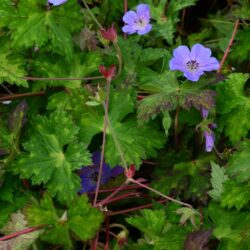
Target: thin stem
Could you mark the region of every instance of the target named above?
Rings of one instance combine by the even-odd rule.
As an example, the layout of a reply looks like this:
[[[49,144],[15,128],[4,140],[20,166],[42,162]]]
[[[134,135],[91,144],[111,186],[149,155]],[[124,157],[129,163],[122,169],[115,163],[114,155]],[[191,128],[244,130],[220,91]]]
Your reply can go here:
[[[230,49],[232,45],[237,31],[239,24],[239,19],[237,19],[235,23],[234,29],[228,45],[226,50],[220,63],[219,68],[217,71],[217,74],[221,74],[221,70],[226,59],[229,53]]]
[[[58,80],[62,81],[75,80],[87,80],[85,81],[91,80],[95,80],[102,79],[105,77],[101,76],[96,76],[92,77],[68,77],[70,78],[64,77],[55,77],[51,78],[47,77],[23,77],[21,78],[25,80],[40,81],[48,80],[53,81],[60,81]]]
[[[39,91],[41,92],[37,92],[31,93],[33,92],[29,93],[15,94],[14,94],[2,97],[0,97],[0,101],[10,100],[15,99],[26,97],[35,96],[42,96],[46,94],[45,91]]]
[[[124,188],[128,183],[127,179],[123,184],[119,186],[116,190],[103,200],[97,203],[96,206],[96,207],[101,206],[102,206],[109,203],[110,199]]]
[[[8,94],[14,94],[3,84],[0,85],[6,90]]]
[[[105,233],[106,241],[105,245],[104,250],[108,250],[109,248],[110,234],[109,235],[110,225],[110,217],[107,215],[105,219],[106,228]]]
[[[104,110],[105,111],[104,122],[103,134],[102,147],[101,156],[99,172],[98,177],[96,189],[96,191],[93,204],[94,206],[96,205],[99,191],[101,180],[103,168],[104,158],[105,147],[106,141],[106,135],[108,124],[108,112],[109,104],[110,86],[111,80],[107,80],[107,86],[106,101],[104,107],[105,107]]]
[[[115,201],[124,199],[128,197],[133,197],[133,196],[137,198],[141,197],[140,196],[140,193],[138,192],[130,192],[123,194],[119,196],[114,197],[113,199],[111,198],[107,201],[104,203],[102,204],[105,205],[115,202]]]
[[[129,186],[125,186],[121,189],[124,190],[129,190],[142,188],[141,186],[135,185],[131,185]],[[103,193],[112,192],[116,190],[116,189],[120,187],[116,187],[114,188],[105,189],[101,189],[100,188],[99,193]],[[93,194],[96,192],[94,191],[90,192],[86,193],[88,194]]]
[[[40,225],[40,226],[28,228],[24,229],[20,231],[14,232],[8,235],[1,237],[0,236],[0,241],[3,241],[11,239],[19,236],[25,234],[30,233],[34,231],[36,231],[45,227],[47,225]]]
[[[97,25],[100,29],[103,29],[102,25],[100,23],[90,9],[86,1],[84,0],[82,0],[83,3],[85,7],[89,13],[93,20]]]
[[[121,50],[116,40],[115,42],[114,40],[113,44],[115,48],[117,55],[119,65],[117,75],[116,73],[116,77],[117,77],[121,74],[122,68],[123,63]]]
[[[152,207],[154,205],[151,203],[149,204],[143,205],[132,208],[127,209],[119,211],[111,212],[108,214],[111,216],[113,216],[121,214],[125,214],[131,212],[137,211],[143,209]],[[165,199],[160,200],[156,201],[159,203],[164,203],[168,201]]]
[[[190,204],[182,202],[171,197],[165,195],[159,191],[152,188],[137,181],[131,178],[129,178],[130,182],[137,184],[161,196],[164,198],[169,200],[175,203],[191,208],[193,208]]]
[[[115,131],[114,131],[108,115],[107,114],[107,119],[110,132],[115,144],[116,148],[117,149],[120,156],[122,162],[122,166],[124,167],[126,171],[128,170],[128,166],[126,162],[125,157],[119,142],[116,136],[116,135]]]

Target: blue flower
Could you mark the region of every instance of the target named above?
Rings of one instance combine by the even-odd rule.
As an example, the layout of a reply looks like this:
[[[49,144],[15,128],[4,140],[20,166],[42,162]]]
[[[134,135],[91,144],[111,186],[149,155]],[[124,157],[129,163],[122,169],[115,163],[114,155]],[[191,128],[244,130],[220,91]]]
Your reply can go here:
[[[191,52],[187,46],[180,46],[176,48],[173,52],[174,57],[170,60],[169,64],[170,70],[178,70],[183,72],[185,77],[190,80],[193,81],[198,81],[201,75],[203,75],[205,71],[209,71],[216,70],[219,68],[219,62],[216,58],[212,57],[211,56],[211,51],[209,48],[205,48],[202,44],[196,44],[192,46],[191,50]]]
[[[125,26],[124,25],[122,29],[124,33],[132,34],[136,33],[140,35],[148,34],[147,33],[151,31],[152,25],[148,22],[150,22],[150,10],[148,5],[146,4],[139,4],[137,7],[136,12],[131,10],[125,13],[124,17],[123,15],[123,20],[126,25]]]
[[[101,158],[101,154],[98,150],[92,154],[93,164],[94,165],[84,167],[80,170],[81,186],[82,187],[80,191],[80,193],[84,193],[88,192],[95,191],[97,183],[98,176],[99,174],[99,170]],[[101,180],[100,184],[102,185],[107,183],[111,178],[116,176],[122,173],[124,170],[121,166],[117,166],[112,169],[104,161],[102,173]]]
[[[66,0],[48,0],[48,4],[50,4],[54,6],[57,6],[62,4],[68,1]]]

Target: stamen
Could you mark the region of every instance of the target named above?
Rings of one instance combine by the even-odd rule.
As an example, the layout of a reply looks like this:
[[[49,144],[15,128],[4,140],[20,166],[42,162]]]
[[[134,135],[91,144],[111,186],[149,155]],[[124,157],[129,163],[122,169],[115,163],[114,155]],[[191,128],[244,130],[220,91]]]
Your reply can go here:
[[[199,63],[196,62],[196,60],[191,60],[186,63],[186,64],[189,70],[192,71],[197,70],[199,66]]]

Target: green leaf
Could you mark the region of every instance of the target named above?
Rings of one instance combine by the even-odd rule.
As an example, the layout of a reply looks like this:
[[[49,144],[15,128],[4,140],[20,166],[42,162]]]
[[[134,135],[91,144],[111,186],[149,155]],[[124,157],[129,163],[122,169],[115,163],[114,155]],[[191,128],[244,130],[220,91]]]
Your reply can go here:
[[[65,112],[59,110],[52,112],[49,118],[38,116],[33,123],[34,132],[30,140],[24,144],[24,148],[28,153],[21,155],[13,165],[12,170],[15,174],[19,174],[23,178],[31,179],[32,184],[44,184],[53,196],[57,196],[58,200],[65,203],[68,203],[75,198],[80,187],[80,179],[74,172],[74,170],[79,169],[83,166],[91,164],[90,156],[84,144],[78,143],[76,137],[78,133],[78,129],[74,124],[71,117]]]
[[[229,75],[227,80],[216,87],[216,91],[218,95],[217,98],[217,109],[220,114],[222,114],[219,120],[220,127],[224,128],[226,136],[228,136],[231,142],[235,143],[243,137],[245,137],[250,129],[250,120],[249,116],[250,108],[250,98],[244,95],[244,86],[246,82],[250,75],[238,73],[234,73]]]
[[[27,196],[20,195],[20,192],[18,195],[14,196],[13,202],[9,203],[10,202],[0,202],[0,211],[1,209],[0,218],[0,229],[4,227],[8,221],[10,217],[11,213],[15,212],[19,209],[23,208],[27,203]]]
[[[164,140],[157,128],[151,125],[139,127],[134,116],[129,116],[129,114],[133,112],[134,106],[134,93],[129,90],[123,90],[121,91],[111,91],[109,114],[110,125],[107,130],[107,140],[105,156],[106,162],[111,166],[122,164],[118,148],[120,146],[127,164],[136,164],[138,167],[141,163],[141,159],[144,159],[148,157],[156,157],[156,150],[162,147]],[[81,129],[80,132],[80,138],[84,141],[90,142],[94,135],[101,133],[103,131],[104,115],[102,109],[93,107],[92,112],[91,111],[83,115],[79,125]]]
[[[69,209],[65,210],[57,210],[54,206],[52,200],[48,194],[45,194],[44,198],[40,202],[40,204],[36,202],[26,208],[25,212],[30,226],[49,225],[45,229],[44,233],[41,238],[53,244],[58,244],[62,245],[66,249],[73,249],[73,245],[71,239],[71,235],[72,233],[78,238],[84,241],[90,240],[95,234],[103,220],[103,215],[95,208],[93,208],[88,204],[86,196],[81,196],[74,200],[70,205]]]
[[[60,109],[64,110],[68,112],[73,116],[74,120],[79,120],[82,114],[87,111],[87,107],[84,105],[88,99],[87,98],[87,94],[88,94],[85,88],[80,87],[78,88],[70,89],[70,93],[66,93],[65,91],[62,91],[52,94],[49,98],[47,106],[47,110],[51,111],[56,109]]]
[[[5,243],[7,243],[12,250],[26,250],[30,248],[31,246],[37,239],[42,232],[42,230],[36,230],[38,231],[31,232],[28,234],[19,235],[19,236],[12,239],[6,240]],[[0,229],[3,234],[9,234],[26,229],[27,229],[27,222],[25,217],[19,210],[18,212],[11,214],[11,220],[6,224],[4,228]]]
[[[146,234],[148,238],[154,239],[154,237],[159,237],[165,232],[167,225],[166,216],[164,211],[162,210],[153,210],[145,209],[140,211],[141,215],[128,218],[126,220],[129,224],[137,228],[141,231]]]
[[[89,75],[93,73],[98,71],[98,67],[101,62],[101,58],[99,52],[93,52],[91,53],[87,53],[85,54],[81,53],[73,54],[70,62],[65,61],[64,57],[55,55],[54,54],[52,58],[49,54],[42,55],[37,57],[33,62],[34,70],[33,74],[34,74],[38,77],[43,77],[54,78],[58,77],[71,78],[81,78]],[[48,87],[64,86],[72,89],[77,88],[79,89],[82,83],[82,80],[48,80],[44,81],[39,81],[33,86],[34,90],[46,89]]]
[[[244,183],[246,184],[240,183],[238,183],[233,180],[229,180],[224,183],[224,192],[222,193],[221,200],[221,206],[224,207],[228,207],[229,209],[233,207],[236,207],[237,210],[239,210],[249,204],[250,198],[250,183]]]
[[[72,60],[73,48],[73,40],[71,32],[79,31],[83,24],[79,6],[73,1],[69,1],[58,8],[54,8],[46,9],[46,0],[42,3],[35,2],[31,0],[21,0],[18,4],[16,18],[9,24],[9,28],[13,31],[11,37],[13,42],[13,46],[18,48],[41,47],[46,45],[50,45],[53,51],[65,56],[68,60]]]
[[[222,167],[221,167],[213,162],[211,162],[212,171],[211,176],[211,178],[212,190],[208,191],[208,193],[214,200],[219,201],[221,198],[224,188],[223,184],[228,178],[226,174],[225,175],[226,169]]]
[[[248,212],[241,211],[240,213],[234,210],[228,210],[221,208],[218,204],[214,203],[210,203],[207,210],[207,214],[212,221],[214,229],[212,234],[221,242],[218,249],[225,249],[232,250],[236,249],[243,250],[247,249],[250,243],[250,226],[249,228],[250,220],[250,216]]]
[[[0,62],[1,60],[0,69],[0,84],[6,81],[10,84],[14,84],[25,87],[29,87],[27,81],[22,79],[22,77],[26,76],[27,74],[25,70],[25,63],[24,59],[20,54],[14,53],[11,50],[8,41],[1,40],[0,43]]]
[[[246,182],[250,180],[250,164],[249,166],[250,158],[250,142],[249,140],[245,140],[245,141],[241,143],[239,147],[237,152],[236,152],[231,156],[229,160],[228,165],[226,172],[228,175],[232,176],[232,178],[237,180],[239,182]]]

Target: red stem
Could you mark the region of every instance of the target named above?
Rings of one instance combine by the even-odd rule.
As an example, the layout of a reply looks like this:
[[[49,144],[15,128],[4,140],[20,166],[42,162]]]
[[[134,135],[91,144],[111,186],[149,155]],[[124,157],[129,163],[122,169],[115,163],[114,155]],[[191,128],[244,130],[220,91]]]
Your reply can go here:
[[[106,227],[105,231],[106,241],[105,245],[104,250],[108,250],[109,248],[110,234],[109,235],[110,224],[110,220],[109,215],[106,215],[106,217],[105,221]]]
[[[36,231],[46,226],[47,225],[40,225],[40,226],[28,228],[24,229],[20,231],[14,232],[8,235],[1,237],[0,236],[0,241],[3,241],[11,239],[19,236],[25,234],[35,231]]]
[[[103,200],[99,202],[94,206],[96,207],[101,206],[109,203],[109,200],[115,195],[122,190],[125,186],[126,184],[127,186],[127,181],[126,181],[121,185],[120,185],[116,190]]]
[[[144,187],[142,187],[138,185],[132,185],[128,186],[124,186],[121,190],[127,190],[143,188]],[[104,193],[111,192],[116,190],[118,190],[116,189],[120,187],[113,187],[115,188],[103,189],[99,190],[99,193]],[[96,192],[94,191],[90,192],[87,193],[89,194],[93,194]]]
[[[10,100],[15,99],[26,97],[35,96],[42,96],[46,94],[45,91],[39,91],[41,92],[36,92],[16,94],[9,95],[1,97],[0,96],[0,101]]]
[[[92,80],[102,79],[105,77],[101,76],[95,76],[93,77],[68,77],[70,78],[64,77],[51,77],[53,78],[45,77],[23,77],[21,78],[25,80],[40,81],[48,80],[53,81],[60,81],[77,80],[87,80],[85,81]]]
[[[119,196],[115,197],[112,199],[107,200],[106,202],[102,202],[102,204],[103,206],[109,204],[118,200],[121,200],[128,197],[133,196],[138,197],[136,198],[140,197],[140,193],[138,192],[128,192],[130,193],[126,193]]]
[[[110,212],[109,215],[112,216],[122,214],[124,214],[135,211],[142,209],[148,208],[153,206],[153,204],[151,203],[149,204],[143,205],[132,208],[127,209],[119,211],[114,212]],[[156,202],[163,203],[167,202],[169,200],[165,199],[160,200],[156,201]]]
[[[234,29],[228,45],[226,50],[220,63],[219,68],[217,71],[217,74],[221,74],[221,71],[224,63],[229,53],[230,49],[232,45],[237,31],[239,24],[239,19],[237,19],[235,23]]]

